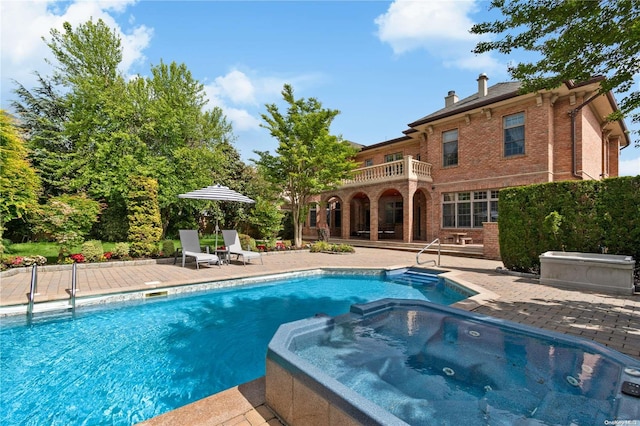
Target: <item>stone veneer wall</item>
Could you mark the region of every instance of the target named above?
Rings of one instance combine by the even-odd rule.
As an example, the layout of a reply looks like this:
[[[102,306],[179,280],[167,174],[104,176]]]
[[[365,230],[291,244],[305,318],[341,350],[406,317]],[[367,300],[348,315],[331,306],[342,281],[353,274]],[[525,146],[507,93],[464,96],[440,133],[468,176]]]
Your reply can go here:
[[[497,222],[483,222],[483,251],[484,257],[488,259],[499,260],[501,259],[500,253],[499,236],[499,230]]]

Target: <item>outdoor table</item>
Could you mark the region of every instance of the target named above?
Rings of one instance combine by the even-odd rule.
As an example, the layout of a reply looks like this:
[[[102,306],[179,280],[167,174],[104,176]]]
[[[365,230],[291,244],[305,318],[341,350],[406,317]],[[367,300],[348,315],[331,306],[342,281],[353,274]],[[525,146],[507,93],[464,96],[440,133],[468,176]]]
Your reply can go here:
[[[462,238],[466,236],[468,234],[465,232],[455,232],[451,234],[455,237],[455,243],[457,244],[461,244],[463,243]]]

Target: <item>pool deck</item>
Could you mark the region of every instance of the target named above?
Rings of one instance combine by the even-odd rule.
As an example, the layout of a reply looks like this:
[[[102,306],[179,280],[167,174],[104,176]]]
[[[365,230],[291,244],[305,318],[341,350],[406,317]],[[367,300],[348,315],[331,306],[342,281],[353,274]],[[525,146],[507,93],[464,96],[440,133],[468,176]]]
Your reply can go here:
[[[536,277],[505,274],[497,270],[503,264],[498,261],[442,255],[440,268],[452,271],[456,281],[462,283],[473,283],[473,288],[484,293],[477,303],[470,303],[461,307],[483,314],[595,341],[640,360],[640,295],[619,296],[599,293],[570,291],[539,284]],[[171,262],[105,263],[92,267],[82,266],[77,269],[78,298],[108,294],[151,290],[174,286],[319,268],[391,268],[413,266],[416,260],[415,252],[369,248],[356,248],[356,254],[337,255],[304,251],[272,253],[263,256],[264,265],[255,261],[244,266],[236,261],[228,265],[196,268],[192,262],[184,268]],[[141,423],[146,426],[183,424],[198,425],[281,425],[279,421],[264,402],[264,379],[257,379]],[[68,299],[71,280],[71,268],[45,267],[38,270],[38,302]],[[5,273],[0,277],[0,313],[15,305],[26,305],[31,273]],[[422,255],[420,260],[435,259],[435,255]]]

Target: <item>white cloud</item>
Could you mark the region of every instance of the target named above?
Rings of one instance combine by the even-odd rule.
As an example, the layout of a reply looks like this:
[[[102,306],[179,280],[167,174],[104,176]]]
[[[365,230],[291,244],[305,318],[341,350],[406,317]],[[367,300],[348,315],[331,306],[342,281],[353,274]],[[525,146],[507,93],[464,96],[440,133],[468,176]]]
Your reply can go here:
[[[258,130],[261,122],[260,113],[264,112],[264,103],[279,103],[281,99],[281,92],[285,83],[291,83],[296,91],[301,87],[309,85],[321,79],[320,75],[312,74],[293,76],[288,78],[273,76],[260,77],[256,71],[233,68],[227,74],[213,78],[213,82],[204,86],[205,92],[209,101],[208,107],[212,108],[217,106],[222,109],[226,117],[233,123],[234,131],[251,131]],[[301,96],[296,92],[296,97]]]
[[[140,26],[125,30],[118,25],[112,14],[122,13],[136,1],[132,0],[94,1],[83,1],[79,0],[69,3],[35,0],[31,1],[3,0],[0,4],[1,27],[0,31],[2,78],[3,93],[5,87],[14,85],[7,83],[11,78],[28,87],[35,85],[34,70],[46,76],[51,70],[44,60],[51,57],[50,51],[42,39],[50,40],[50,31],[53,27],[61,32],[63,22],[69,22],[74,28],[90,19],[95,22],[100,18],[121,38],[123,50],[122,72],[127,73],[133,64],[144,59],[143,51],[149,45],[153,32],[151,28]]]
[[[256,130],[260,128],[260,121],[246,110],[229,107],[224,108],[224,112],[227,118],[232,121],[234,126],[234,130],[241,131]]]
[[[640,155],[638,157],[626,160],[621,160],[619,164],[619,176],[633,176],[640,175]]]
[[[253,104],[256,102],[255,95],[255,88],[252,82],[247,75],[240,71],[236,70],[233,70],[224,76],[217,77],[215,80],[215,84],[219,89],[220,94],[228,98],[235,103],[246,104]]]
[[[488,54],[477,56],[470,52],[479,40],[478,36],[470,33],[470,29],[474,23],[469,16],[477,10],[476,2],[472,0],[446,1],[412,1],[396,0],[389,7],[386,13],[379,16],[375,19],[375,23],[378,27],[378,36],[381,41],[390,45],[396,55],[400,55],[413,50],[422,49],[427,51],[431,55],[441,60],[445,66],[490,72],[504,67]]]

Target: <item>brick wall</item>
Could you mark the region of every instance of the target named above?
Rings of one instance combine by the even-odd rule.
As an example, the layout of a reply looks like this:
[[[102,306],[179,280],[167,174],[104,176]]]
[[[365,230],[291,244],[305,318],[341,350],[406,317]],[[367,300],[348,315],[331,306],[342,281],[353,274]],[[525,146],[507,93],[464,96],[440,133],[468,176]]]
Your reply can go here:
[[[355,160],[361,163],[370,158],[374,165],[382,164],[386,154],[400,153],[431,164],[431,176],[434,182],[376,182],[357,188],[340,188],[332,194],[340,197],[343,206],[344,220],[355,221],[360,207],[350,204],[358,192],[366,194],[371,211],[371,228],[375,230],[379,224],[384,225],[384,206],[391,191],[401,193],[405,209],[402,238],[406,241],[417,238],[429,241],[457,232],[466,232],[473,242],[485,244],[493,257],[498,258],[497,224],[487,224],[482,228],[442,228],[442,212],[441,201],[444,193],[452,193],[495,190],[509,187],[556,181],[579,179],[574,174],[572,132],[570,111],[585,101],[585,93],[562,91],[508,98],[487,106],[419,125],[405,137],[373,146],[358,153]],[[590,104],[581,109],[576,119],[575,133],[576,147],[576,168],[584,179],[598,179],[608,165],[610,177],[618,174],[618,151],[620,140],[612,137],[608,146],[604,145],[600,119]],[[525,117],[525,154],[504,157],[503,117],[522,112]],[[458,164],[446,167],[442,164],[442,133],[454,129],[458,130]],[[422,194],[419,203],[419,209],[411,205],[415,200],[408,197],[417,190]],[[344,226],[342,238],[349,238],[355,229]],[[322,199],[326,201],[329,194],[323,194]],[[410,235],[407,231],[411,226],[414,230]],[[307,229],[310,234],[315,234],[315,230]]]
[[[492,222],[484,222],[483,225],[484,250],[483,251],[485,258],[489,259],[500,260],[501,258],[500,254],[499,237],[499,232],[498,223]]]

